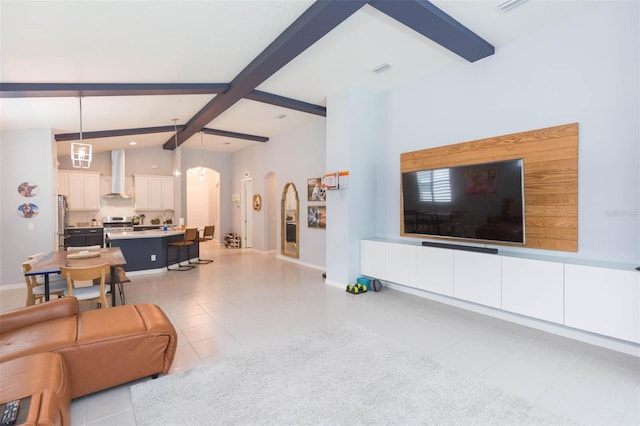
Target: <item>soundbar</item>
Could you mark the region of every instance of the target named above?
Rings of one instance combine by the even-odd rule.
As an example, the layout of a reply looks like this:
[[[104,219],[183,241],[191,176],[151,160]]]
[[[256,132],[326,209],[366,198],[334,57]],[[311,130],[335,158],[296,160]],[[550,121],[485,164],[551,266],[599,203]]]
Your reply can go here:
[[[422,246],[451,249],[459,250],[476,252],[492,254],[497,254],[499,249],[494,248],[480,247],[459,245],[455,244],[443,243],[422,241]]]

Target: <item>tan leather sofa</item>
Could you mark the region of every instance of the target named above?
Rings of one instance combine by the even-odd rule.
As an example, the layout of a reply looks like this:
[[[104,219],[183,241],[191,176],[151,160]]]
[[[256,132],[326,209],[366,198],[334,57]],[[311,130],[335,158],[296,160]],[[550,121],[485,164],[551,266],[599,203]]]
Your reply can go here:
[[[69,398],[75,398],[144,377],[168,372],[174,358],[177,342],[176,330],[158,306],[150,304],[128,305],[80,312],[76,298],[68,297],[41,304],[18,309],[0,315],[0,402],[21,397],[10,392],[26,392],[22,388],[6,389],[5,377],[17,377],[15,369],[26,369],[24,362],[18,366],[11,362],[39,353],[55,353],[60,355],[63,363],[61,368],[63,379],[68,381],[68,385],[50,384],[58,398],[54,405],[59,406],[63,425],[69,423],[63,420],[68,416]],[[42,360],[30,361],[25,362],[48,362]],[[59,361],[50,360],[53,364]]]

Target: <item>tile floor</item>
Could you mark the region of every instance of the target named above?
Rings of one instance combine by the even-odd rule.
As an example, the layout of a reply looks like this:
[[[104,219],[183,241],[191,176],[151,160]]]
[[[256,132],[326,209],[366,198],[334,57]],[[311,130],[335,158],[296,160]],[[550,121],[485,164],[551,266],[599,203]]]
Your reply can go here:
[[[189,272],[167,272],[134,276],[126,287],[127,303],[150,302],[160,305],[178,329],[179,346],[171,372],[197,367],[281,339],[288,339],[315,329],[339,323],[353,322],[424,353],[443,364],[531,401],[551,411],[582,424],[597,425],[640,425],[640,359],[489,317],[448,306],[390,289],[354,296],[341,289],[325,285],[320,271],[277,259],[273,255],[244,250],[229,250],[212,243],[202,244],[202,258],[216,258],[214,263],[199,266]],[[72,402],[72,425],[135,425],[129,389],[130,383],[78,399]],[[0,291],[0,309],[5,311],[24,304],[23,290]]]

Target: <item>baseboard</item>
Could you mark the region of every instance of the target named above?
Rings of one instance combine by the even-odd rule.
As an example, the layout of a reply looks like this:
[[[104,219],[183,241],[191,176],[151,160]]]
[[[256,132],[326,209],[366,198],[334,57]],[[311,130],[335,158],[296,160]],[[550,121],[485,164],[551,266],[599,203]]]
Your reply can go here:
[[[337,288],[343,289],[346,288],[346,284],[332,280],[328,279],[325,279],[325,284],[336,287]]]
[[[326,268],[325,266],[317,265],[304,262],[301,261],[297,259],[285,256],[280,255],[276,255],[277,259],[297,264],[303,266],[319,270],[324,272]]]

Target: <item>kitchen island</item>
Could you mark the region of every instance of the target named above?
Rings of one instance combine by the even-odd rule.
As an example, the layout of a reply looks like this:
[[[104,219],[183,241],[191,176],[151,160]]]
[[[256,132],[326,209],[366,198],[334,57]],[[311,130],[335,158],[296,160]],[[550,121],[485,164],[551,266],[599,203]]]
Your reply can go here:
[[[127,261],[125,268],[126,272],[135,271],[163,269],[180,261],[184,262],[188,259],[197,259],[199,255],[199,247],[197,243],[179,250],[175,247],[171,247],[167,254],[167,243],[184,239],[184,230],[147,230],[145,231],[135,231],[115,232],[107,234],[107,239],[111,247],[119,247]]]

